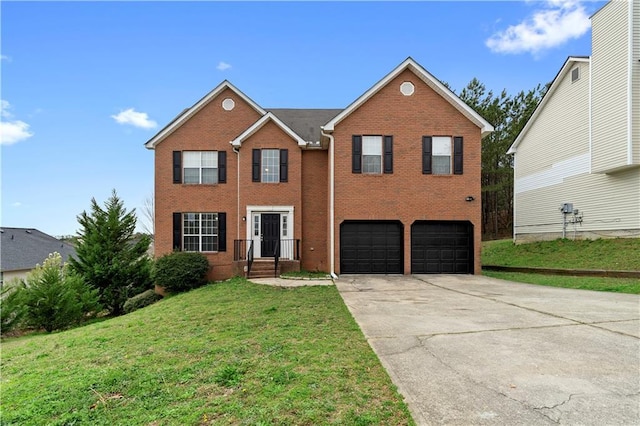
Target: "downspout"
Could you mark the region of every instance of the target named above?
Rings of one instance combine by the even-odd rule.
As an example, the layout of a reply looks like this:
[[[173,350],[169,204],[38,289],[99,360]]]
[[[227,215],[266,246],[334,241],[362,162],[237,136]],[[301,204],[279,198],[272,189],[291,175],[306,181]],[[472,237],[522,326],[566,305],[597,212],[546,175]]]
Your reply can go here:
[[[330,134],[325,133],[323,127],[320,127],[321,133],[324,136],[329,138],[329,207],[330,247],[331,254],[329,259],[330,263],[330,274],[332,278],[337,279],[338,277],[335,273],[335,194],[335,163],[334,156],[335,158],[334,137]]]
[[[635,1],[629,1],[628,10],[628,44],[627,89],[627,165],[633,165],[633,126],[633,87],[633,43],[634,29],[633,25],[634,9],[633,11]]]
[[[235,154],[237,154],[237,194],[236,198],[237,204],[237,211],[236,220],[237,226],[236,235],[236,239],[240,241],[240,183],[240,153],[238,148],[234,147],[232,149]]]

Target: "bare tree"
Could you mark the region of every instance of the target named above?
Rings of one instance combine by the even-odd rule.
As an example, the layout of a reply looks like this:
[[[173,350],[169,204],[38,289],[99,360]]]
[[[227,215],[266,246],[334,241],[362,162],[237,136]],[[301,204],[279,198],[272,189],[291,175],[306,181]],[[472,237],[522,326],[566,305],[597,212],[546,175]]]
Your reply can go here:
[[[155,233],[155,206],[153,194],[151,194],[144,199],[141,209],[142,214],[141,227],[144,232],[150,235],[153,240]]]

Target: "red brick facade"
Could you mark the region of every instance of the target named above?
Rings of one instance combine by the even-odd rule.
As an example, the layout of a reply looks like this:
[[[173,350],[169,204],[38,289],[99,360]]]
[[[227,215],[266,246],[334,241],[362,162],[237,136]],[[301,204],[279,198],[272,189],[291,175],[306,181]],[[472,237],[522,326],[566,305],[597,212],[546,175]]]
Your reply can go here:
[[[411,273],[411,225],[418,220],[467,221],[473,225],[473,273],[480,273],[480,201],[481,127],[462,111],[461,107],[434,90],[424,79],[431,77],[407,59],[378,90],[343,117],[330,132],[335,148],[335,175],[332,183],[330,173],[330,137],[318,135],[322,145],[311,143],[305,145],[284,123],[264,118],[267,113],[227,82],[185,112],[148,142],[147,147],[155,150],[155,241],[156,257],[174,250],[174,213],[193,213],[222,212],[226,214],[226,251],[205,253],[212,266],[209,279],[224,279],[238,273],[234,260],[234,241],[254,239],[254,219],[264,213],[275,212],[286,218],[280,225],[283,238],[300,239],[300,268],[340,273],[340,225],[346,220],[392,220],[401,222],[403,228],[404,274]],[[194,184],[174,183],[174,151],[226,151],[226,183]],[[463,173],[443,175],[422,174],[422,136],[458,136],[464,139]],[[352,172],[352,135],[393,135],[393,173],[357,174]],[[269,183],[255,182],[252,178],[255,149],[275,149],[288,151],[286,182]],[[400,84],[410,81],[416,89],[409,97],[401,93]],[[334,206],[333,248],[331,236],[331,185],[335,188]],[[257,122],[263,124],[247,137],[237,138]],[[236,103],[230,111],[222,107],[224,99],[231,99]],[[467,196],[475,197],[473,201],[464,201]]]
[[[335,141],[335,198],[336,272],[339,273],[340,255],[339,226],[345,220],[399,220],[404,226],[404,274],[411,274],[410,259],[410,227],[415,220],[468,220],[473,224],[475,236],[474,272],[480,274],[481,208],[481,157],[480,129],[410,71],[406,70],[381,89],[378,93],[336,126],[334,133]],[[351,167],[351,135],[393,135],[393,174],[353,174]],[[426,175],[422,173],[422,136],[464,136],[464,171],[462,175]],[[407,81],[414,83],[415,91],[412,96],[404,96],[400,91],[400,84]],[[469,194],[476,199],[472,202],[464,201]]]

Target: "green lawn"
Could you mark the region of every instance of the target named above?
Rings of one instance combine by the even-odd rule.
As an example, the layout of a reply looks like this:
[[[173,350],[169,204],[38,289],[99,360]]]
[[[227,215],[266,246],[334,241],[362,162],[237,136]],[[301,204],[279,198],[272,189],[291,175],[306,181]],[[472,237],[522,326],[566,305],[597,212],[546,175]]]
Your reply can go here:
[[[580,289],[626,293],[635,294],[640,294],[640,279],[624,278],[592,277],[583,277],[519,273],[484,270],[483,275],[505,280],[549,286]]]
[[[631,270],[640,271],[640,238],[616,239],[582,240],[575,241],[569,240],[557,240],[514,245],[511,240],[490,241],[483,243],[482,263],[488,265],[537,267],[579,269]]]
[[[5,340],[2,344],[2,425],[9,425],[188,425],[233,424],[259,425],[280,424],[312,425],[325,424],[365,425],[390,424],[413,424],[407,408],[333,286],[286,289],[251,284],[243,279],[237,278],[169,298],[125,316],[50,335],[33,335]]]
[[[603,239],[601,240],[560,240],[514,245],[511,240],[491,241],[483,243],[482,261],[484,265],[554,268],[567,269],[591,269],[640,271],[640,239]],[[484,270],[483,275],[512,281],[560,287],[640,294],[640,280],[630,278],[580,277],[493,271]]]
[[[301,271],[293,271],[287,272],[282,274],[283,277],[290,278],[315,279],[329,279],[332,277],[328,273],[324,272],[314,271],[309,271],[303,270]]]

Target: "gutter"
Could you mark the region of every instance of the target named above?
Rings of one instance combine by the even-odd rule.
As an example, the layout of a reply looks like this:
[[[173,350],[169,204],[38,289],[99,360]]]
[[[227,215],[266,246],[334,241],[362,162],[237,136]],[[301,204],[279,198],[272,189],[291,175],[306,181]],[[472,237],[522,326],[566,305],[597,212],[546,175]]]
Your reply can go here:
[[[320,126],[321,135],[328,137],[330,142],[329,143],[329,213],[330,243],[330,250],[331,252],[329,257],[330,265],[330,274],[333,279],[338,279],[338,277],[335,273],[335,183],[335,152],[334,143],[335,141],[333,136],[324,132],[324,127]]]

